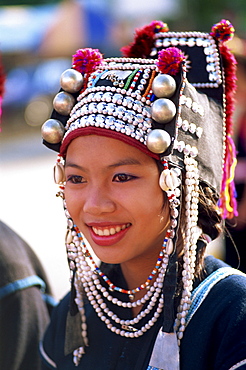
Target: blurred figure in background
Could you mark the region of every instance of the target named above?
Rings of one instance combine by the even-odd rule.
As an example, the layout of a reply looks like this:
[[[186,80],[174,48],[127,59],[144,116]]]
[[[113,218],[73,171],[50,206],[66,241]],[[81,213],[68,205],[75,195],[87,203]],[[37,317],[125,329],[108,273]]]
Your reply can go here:
[[[55,302],[51,295],[51,290],[47,281],[47,277],[39,260],[28,244],[10,228],[0,220],[0,370],[40,370],[40,359],[38,351],[38,344],[49,321],[50,314]],[[2,100],[4,89],[4,82],[5,78],[2,66],[0,63],[0,99]]]
[[[5,370],[36,370],[40,369],[40,361],[38,351],[38,344],[49,321],[49,317],[52,309],[55,303],[51,295],[51,290],[47,281],[47,277],[39,260],[29,245],[4,223],[0,221],[0,324],[0,369]]]

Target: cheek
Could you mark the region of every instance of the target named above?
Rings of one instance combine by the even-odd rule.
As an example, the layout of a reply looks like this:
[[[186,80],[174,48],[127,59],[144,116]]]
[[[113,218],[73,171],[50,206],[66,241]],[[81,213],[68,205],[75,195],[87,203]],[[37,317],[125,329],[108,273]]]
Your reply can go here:
[[[165,193],[159,188],[156,192],[155,212],[158,216],[159,222],[162,228],[166,228],[168,225],[170,221],[170,211],[169,202]]]
[[[169,222],[170,216],[169,202],[165,193],[160,189],[159,185],[154,185],[149,189],[145,189],[141,194],[142,199],[138,208],[140,213],[141,219],[144,215],[151,220],[157,227],[161,226],[163,228],[165,228]]]
[[[170,222],[170,209],[168,200],[164,198],[164,204],[161,211],[160,217],[160,221],[164,228],[168,227],[168,226]]]
[[[80,207],[80,203],[78,200],[78,196],[77,198],[76,193],[77,192],[71,191],[71,189],[65,187],[64,193],[66,204],[67,209],[70,215],[75,222],[81,206]]]

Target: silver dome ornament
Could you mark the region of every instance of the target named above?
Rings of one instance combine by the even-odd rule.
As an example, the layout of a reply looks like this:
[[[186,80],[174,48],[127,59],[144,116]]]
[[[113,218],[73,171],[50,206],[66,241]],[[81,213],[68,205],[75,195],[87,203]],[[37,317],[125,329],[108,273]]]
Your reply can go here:
[[[160,74],[154,78],[152,85],[152,90],[156,97],[161,98],[169,98],[175,93],[176,89],[176,83],[175,79],[171,76],[167,74]]]
[[[65,181],[65,174],[64,167],[62,163],[56,163],[54,167],[54,182],[59,185],[60,184],[64,183]]]
[[[79,91],[82,87],[83,85],[84,79],[81,73],[74,69],[66,69],[62,74],[60,80],[61,88],[70,93],[75,93]]]
[[[148,134],[147,139],[147,146],[150,151],[157,154],[160,154],[166,151],[166,149],[170,146],[171,142],[171,140],[170,136],[167,131],[159,129],[154,129]]]
[[[57,144],[61,142],[65,132],[65,129],[63,125],[59,120],[53,119],[49,119],[42,125],[41,132],[42,136],[45,141],[51,144]]]
[[[56,111],[60,114],[65,116],[69,115],[76,101],[74,97],[70,94],[66,92],[62,91],[63,92],[59,92],[55,97],[53,101],[53,106]]]
[[[169,99],[165,98],[162,98],[155,100],[151,107],[151,115],[154,120],[159,123],[164,124],[170,122],[174,117],[176,113],[176,107],[174,103]]]

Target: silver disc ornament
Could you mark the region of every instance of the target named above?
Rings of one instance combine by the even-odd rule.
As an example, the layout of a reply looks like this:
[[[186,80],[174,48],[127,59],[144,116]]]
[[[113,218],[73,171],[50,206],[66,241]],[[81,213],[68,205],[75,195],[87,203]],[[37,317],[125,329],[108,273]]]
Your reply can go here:
[[[82,88],[84,79],[81,73],[76,70],[71,68],[72,69],[68,69],[63,72],[60,79],[60,83],[63,90],[70,93],[75,93],[79,91]]]
[[[169,134],[167,131],[160,129],[154,129],[148,134],[147,139],[147,146],[150,151],[154,153],[159,154],[164,153],[170,145],[171,143],[171,139]]]
[[[66,115],[65,116],[69,115],[76,101],[74,97],[70,94],[66,92],[62,91],[63,92],[59,92],[55,97],[53,101],[53,106],[56,111],[62,115]]]
[[[51,144],[56,144],[61,142],[64,135],[65,129],[63,125],[59,120],[53,119],[49,119],[42,125],[41,132],[42,136],[44,140]]]
[[[167,74],[160,74],[154,78],[152,85],[152,90],[156,97],[161,98],[170,98],[175,93],[176,89],[176,83],[175,79],[171,76]]]
[[[159,123],[164,124],[170,122],[174,117],[176,113],[176,107],[174,103],[169,99],[165,98],[160,98],[155,101],[152,105],[151,110],[151,115],[154,120]]]

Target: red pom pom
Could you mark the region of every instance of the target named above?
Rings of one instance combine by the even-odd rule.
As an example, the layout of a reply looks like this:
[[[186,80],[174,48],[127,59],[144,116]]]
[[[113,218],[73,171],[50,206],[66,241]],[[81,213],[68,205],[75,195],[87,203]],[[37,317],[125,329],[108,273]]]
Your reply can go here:
[[[160,72],[164,74],[176,75],[180,70],[180,64],[186,59],[184,53],[179,49],[175,47],[169,47],[169,48],[159,51],[158,56],[158,60],[157,65],[159,69]]]
[[[80,72],[82,74],[89,73],[93,72],[96,68],[98,66],[102,63],[103,57],[101,53],[96,49],[87,48],[83,49],[79,49],[73,57],[72,61],[73,65],[73,68]]]
[[[154,45],[154,34],[161,32],[167,32],[169,29],[166,23],[159,21],[153,21],[148,25],[143,27],[143,28],[136,30],[134,41],[129,45],[121,48],[122,55],[126,57],[139,58],[148,58]]]
[[[0,60],[0,98],[2,98],[4,94],[4,90],[6,77],[5,75],[3,66],[1,62],[1,58]]]
[[[219,41],[224,42],[232,39],[234,35],[235,31],[235,30],[232,24],[228,20],[222,19],[221,21],[213,26],[211,30],[210,35]]]

